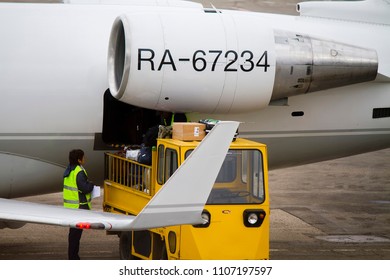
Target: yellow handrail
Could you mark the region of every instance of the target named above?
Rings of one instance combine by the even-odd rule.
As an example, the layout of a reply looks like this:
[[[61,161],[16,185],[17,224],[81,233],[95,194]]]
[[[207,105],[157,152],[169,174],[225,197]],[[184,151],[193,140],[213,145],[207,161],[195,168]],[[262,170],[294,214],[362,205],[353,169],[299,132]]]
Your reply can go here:
[[[148,165],[145,165],[133,160],[128,159],[124,157],[110,153],[106,153],[105,158],[106,170],[105,179],[133,189],[142,192],[146,194],[151,194],[151,177],[152,167]]]

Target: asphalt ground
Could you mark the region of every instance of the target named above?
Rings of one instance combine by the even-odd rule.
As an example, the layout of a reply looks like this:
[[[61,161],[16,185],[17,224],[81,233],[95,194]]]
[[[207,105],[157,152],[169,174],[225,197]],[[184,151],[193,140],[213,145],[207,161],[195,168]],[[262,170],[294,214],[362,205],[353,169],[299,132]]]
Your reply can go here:
[[[272,171],[270,173],[271,224],[270,229],[270,258],[274,260],[390,260],[390,149],[379,151],[331,161]],[[0,259],[17,260],[67,260],[67,240],[68,228],[41,225],[28,224],[19,229],[1,229],[0,242]],[[96,260],[119,259],[119,240],[117,236],[108,235],[103,231],[88,230],[83,233],[80,252],[81,259]],[[47,195],[24,198],[24,200],[52,204],[61,204],[62,193]],[[94,209],[101,209],[101,197],[93,203]]]
[[[270,254],[272,259],[322,259],[347,260],[390,259],[390,148],[381,151],[330,161],[274,171],[270,173],[271,223],[271,250]]]

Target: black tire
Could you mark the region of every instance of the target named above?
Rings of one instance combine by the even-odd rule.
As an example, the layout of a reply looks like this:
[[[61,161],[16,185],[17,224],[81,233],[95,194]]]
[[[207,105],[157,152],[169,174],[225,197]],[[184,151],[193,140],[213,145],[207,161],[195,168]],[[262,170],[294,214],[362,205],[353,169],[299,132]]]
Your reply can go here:
[[[119,238],[120,238],[119,245],[119,249],[120,259],[123,260],[133,260],[136,258],[131,254],[132,238],[132,232],[121,232]]]
[[[164,243],[162,248],[161,255],[160,261],[161,260],[168,260],[167,248],[166,247],[165,243]]]

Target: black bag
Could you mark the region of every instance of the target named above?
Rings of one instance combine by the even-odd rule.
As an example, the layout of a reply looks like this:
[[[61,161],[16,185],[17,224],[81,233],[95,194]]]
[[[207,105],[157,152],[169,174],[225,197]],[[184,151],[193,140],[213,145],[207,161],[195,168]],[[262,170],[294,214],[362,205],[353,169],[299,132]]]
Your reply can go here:
[[[139,156],[138,158],[138,162],[142,163],[140,164],[151,165],[152,163],[152,147],[142,146],[140,150]]]

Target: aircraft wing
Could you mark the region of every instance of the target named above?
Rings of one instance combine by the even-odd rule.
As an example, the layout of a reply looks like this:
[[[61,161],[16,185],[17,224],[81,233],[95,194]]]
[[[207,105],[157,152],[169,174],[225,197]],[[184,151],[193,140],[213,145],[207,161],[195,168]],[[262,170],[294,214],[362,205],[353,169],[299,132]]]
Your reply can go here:
[[[121,216],[109,213],[95,211],[91,211],[79,209],[70,209],[55,205],[48,205],[22,201],[7,199],[0,199],[0,220],[6,221],[28,223],[32,223],[45,224],[78,228],[83,227],[88,227],[96,229],[109,229],[111,224],[116,224],[116,218],[120,221]],[[129,224],[134,220],[134,216],[126,216]],[[126,221],[122,221],[123,224]]]
[[[49,205],[6,199],[0,199],[0,221],[6,222],[16,222],[46,224],[76,228],[102,229],[116,231],[137,230],[183,224],[199,224],[203,222],[201,215],[203,209],[238,126],[239,122],[219,122],[203,140],[160,190],[137,216],[131,216],[109,213],[76,209],[68,209],[61,206]]]

